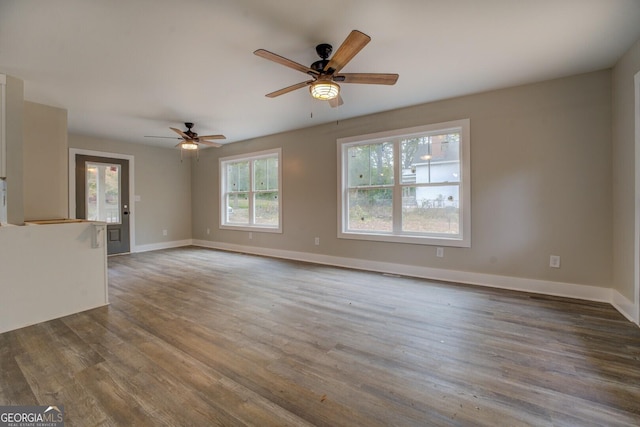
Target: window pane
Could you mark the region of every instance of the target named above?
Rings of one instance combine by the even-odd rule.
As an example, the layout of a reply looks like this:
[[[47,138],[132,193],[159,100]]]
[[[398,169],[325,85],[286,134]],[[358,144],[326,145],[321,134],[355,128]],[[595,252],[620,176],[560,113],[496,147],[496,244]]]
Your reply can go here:
[[[388,142],[376,144],[352,146],[348,148],[348,182],[349,187],[377,185],[391,185],[394,183],[393,164],[393,144]]]
[[[362,189],[351,189],[348,194],[348,229],[352,231],[392,232],[393,228],[392,205],[392,189],[386,189],[364,190]]]
[[[226,212],[227,218],[226,222],[236,224],[249,224],[249,202],[247,193],[232,193],[227,195],[227,207]]]
[[[256,225],[277,226],[279,219],[278,205],[278,192],[263,192],[255,194],[255,200],[254,204],[255,216],[254,220]]]
[[[277,158],[273,157],[271,158],[258,159],[254,161],[254,188],[256,191],[273,190],[278,190],[278,163]]]
[[[86,201],[86,218],[89,220],[94,221],[98,220],[98,195],[97,191],[98,173],[98,169],[96,165],[90,164],[86,164],[86,174],[85,176],[86,180],[85,184],[87,200]]]
[[[417,165],[425,162],[419,158],[425,156],[429,149],[428,146],[428,137],[418,137],[401,141],[401,150],[402,172],[401,182],[404,184],[416,183]]]
[[[120,200],[119,196],[120,188],[120,165],[115,164],[113,165],[105,166],[105,208],[104,217],[106,222],[111,223],[121,223],[120,214]]]
[[[460,141],[460,132],[421,137],[403,140],[401,144],[401,152],[403,164],[402,173],[402,184],[460,182],[460,157],[459,153]]]
[[[87,194],[86,207],[87,219],[95,221],[101,221],[114,224],[120,222],[120,165],[116,164],[90,163],[86,162],[86,183]]]
[[[459,234],[459,185],[450,186],[416,187],[404,187],[403,192],[402,223],[402,232]]]
[[[226,192],[245,191],[249,191],[249,162],[243,161],[244,162],[227,163],[227,173],[226,178],[227,187]]]

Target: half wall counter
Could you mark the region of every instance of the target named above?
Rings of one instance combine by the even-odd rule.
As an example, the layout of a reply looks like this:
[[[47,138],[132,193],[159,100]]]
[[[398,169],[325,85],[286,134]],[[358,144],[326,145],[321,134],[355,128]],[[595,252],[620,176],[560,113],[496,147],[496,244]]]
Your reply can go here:
[[[108,288],[106,238],[106,223],[61,219],[57,220],[29,221],[23,226],[0,226],[0,333],[50,320],[108,304]]]

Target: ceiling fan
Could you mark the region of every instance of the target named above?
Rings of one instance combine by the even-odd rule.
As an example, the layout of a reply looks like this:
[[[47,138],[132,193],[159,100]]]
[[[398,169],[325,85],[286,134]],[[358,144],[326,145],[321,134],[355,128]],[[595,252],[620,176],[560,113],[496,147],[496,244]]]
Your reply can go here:
[[[328,101],[333,108],[343,104],[340,94],[340,87],[336,82],[347,83],[389,85],[396,84],[399,74],[379,73],[340,73],[341,69],[371,40],[369,36],[357,30],[353,30],[347,37],[332,57],[328,59],[332,52],[332,45],[324,43],[316,46],[316,51],[321,60],[315,62],[308,67],[263,49],[258,49],[253,54],[309,75],[312,79],[266,94],[270,99],[304,87],[309,86],[310,93],[314,98]]]
[[[156,136],[148,136],[146,137],[161,138],[182,139],[175,147],[185,150],[197,150],[199,144],[216,147],[222,146],[223,145],[209,140],[214,140],[225,139],[225,135],[208,135],[200,136],[195,132],[191,130],[195,124],[191,122],[185,122],[186,131],[171,127],[169,128],[179,135],[179,138],[174,137]]]

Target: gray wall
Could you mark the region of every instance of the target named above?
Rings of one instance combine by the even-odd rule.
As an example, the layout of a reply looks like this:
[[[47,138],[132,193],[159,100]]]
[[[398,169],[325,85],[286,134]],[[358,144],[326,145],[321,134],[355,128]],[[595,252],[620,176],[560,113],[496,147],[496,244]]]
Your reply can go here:
[[[635,185],[635,170],[640,165],[636,165],[635,158],[636,154],[634,113],[635,109],[634,99],[634,75],[640,71],[640,40],[618,61],[613,69],[612,78],[612,91],[613,101],[612,106],[613,192],[613,284],[615,289],[628,299],[632,300],[634,293],[634,273],[635,251],[634,247]]]
[[[199,164],[193,166],[193,238],[218,242],[403,264],[606,287],[611,286],[612,268],[611,72],[607,70],[561,79],[436,102],[250,140],[202,151]],[[453,120],[464,118],[471,119],[472,248],[445,248],[445,258],[436,258],[434,246],[364,242],[337,238],[337,175],[336,138]],[[247,232],[219,230],[218,157],[283,147],[283,234],[255,233],[250,241]],[[549,254],[562,256],[562,268],[549,268]],[[314,246],[314,236],[321,237],[321,246]]]
[[[135,210],[135,246],[159,244],[191,239],[191,164],[190,160],[180,161],[180,151],[173,149],[152,147],[148,145],[133,144],[105,139],[69,134],[69,147],[74,148],[130,155],[134,156],[134,172],[135,194],[130,197]],[[134,202],[135,195],[140,196],[140,202]],[[163,236],[162,230],[167,230],[167,236]]]

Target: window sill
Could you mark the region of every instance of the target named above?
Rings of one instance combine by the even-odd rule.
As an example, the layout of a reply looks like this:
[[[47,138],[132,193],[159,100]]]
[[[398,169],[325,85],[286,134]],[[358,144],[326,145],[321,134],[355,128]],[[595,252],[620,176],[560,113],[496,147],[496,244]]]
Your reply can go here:
[[[245,231],[254,232],[277,233],[282,233],[282,229],[277,227],[263,227],[259,226],[239,225],[231,225],[225,224],[227,225],[220,225],[219,228],[223,230]]]
[[[471,243],[469,238],[465,239],[464,238],[440,236],[409,236],[385,234],[342,232],[338,232],[338,238],[347,239],[372,241],[400,243],[433,246],[456,247],[464,248],[471,247]]]

